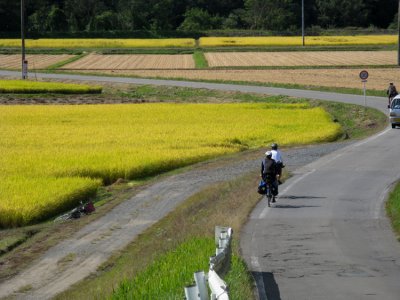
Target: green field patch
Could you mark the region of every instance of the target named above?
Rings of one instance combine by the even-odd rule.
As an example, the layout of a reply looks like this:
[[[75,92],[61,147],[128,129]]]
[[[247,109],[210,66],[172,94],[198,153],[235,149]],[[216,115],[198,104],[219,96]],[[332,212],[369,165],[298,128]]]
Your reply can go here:
[[[102,93],[102,86],[93,86],[81,84],[74,84],[51,82],[44,82],[25,80],[0,80],[0,93],[8,93],[31,94],[49,93],[72,94],[87,94]]]

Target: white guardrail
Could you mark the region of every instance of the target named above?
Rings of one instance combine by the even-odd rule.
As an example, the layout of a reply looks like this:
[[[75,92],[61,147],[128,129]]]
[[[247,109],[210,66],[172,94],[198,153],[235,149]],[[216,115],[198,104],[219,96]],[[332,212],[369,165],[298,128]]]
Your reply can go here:
[[[195,284],[185,287],[185,300],[208,300],[208,295],[207,280],[211,291],[210,300],[229,300],[228,287],[226,283],[221,279],[220,275],[225,274],[229,268],[231,257],[231,251],[232,229],[229,227],[216,226],[215,231],[216,252],[215,256],[210,256],[209,271],[207,275],[202,271],[194,273]]]

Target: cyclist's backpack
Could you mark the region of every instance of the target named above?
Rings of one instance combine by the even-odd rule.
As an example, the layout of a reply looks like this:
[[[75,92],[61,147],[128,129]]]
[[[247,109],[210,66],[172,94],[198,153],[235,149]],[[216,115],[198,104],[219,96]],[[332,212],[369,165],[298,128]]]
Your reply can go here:
[[[257,190],[259,194],[266,194],[267,187],[266,183],[262,180],[261,180],[258,186],[258,190]]]

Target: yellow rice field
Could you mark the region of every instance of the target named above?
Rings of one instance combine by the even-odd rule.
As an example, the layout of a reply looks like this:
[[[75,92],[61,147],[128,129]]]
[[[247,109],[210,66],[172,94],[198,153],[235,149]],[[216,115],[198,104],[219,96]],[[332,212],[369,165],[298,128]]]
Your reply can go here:
[[[45,82],[25,80],[0,80],[0,93],[20,93],[24,94],[39,93],[51,93],[74,94],[98,93],[102,93],[102,87],[100,86],[80,84],[63,83],[49,82]]]
[[[195,47],[195,39],[184,38],[170,39],[33,39],[27,39],[25,42],[27,48],[100,48],[157,48],[180,47]],[[21,47],[21,40],[17,39],[0,39],[0,47]]]
[[[193,104],[159,104],[123,105],[51,106],[0,106],[0,223],[0,227],[18,226],[32,223],[53,216],[71,206],[79,199],[93,194],[97,187],[103,183],[112,183],[118,178],[127,178],[132,179],[159,173],[206,159],[251,148],[260,147],[275,141],[282,145],[303,144],[335,139],[341,131],[340,125],[332,122],[330,116],[320,108],[310,108],[303,104]]]
[[[267,37],[201,37],[198,44],[202,47],[221,47],[244,46],[302,46],[302,37],[300,36],[287,37],[281,36],[269,36]],[[391,45],[396,44],[398,39],[397,35],[360,35],[358,36],[309,36],[305,37],[305,44],[309,46],[322,46],[367,45]]]
[[[64,54],[60,55],[55,55],[29,54],[25,57],[28,62],[28,69],[43,69],[48,67],[59,62],[64,61],[75,56],[71,55]],[[0,69],[21,69],[21,54],[4,55],[0,54]]]
[[[206,52],[205,56],[210,67],[227,67],[238,66],[242,67],[261,66],[339,66],[362,65],[393,65],[397,64],[397,51],[307,51],[296,51],[294,52]]]
[[[142,55],[101,55],[92,53],[79,60],[63,66],[61,69],[78,70],[118,70],[141,69],[190,69],[195,68],[195,63],[191,54],[181,55],[150,55],[146,54]]]

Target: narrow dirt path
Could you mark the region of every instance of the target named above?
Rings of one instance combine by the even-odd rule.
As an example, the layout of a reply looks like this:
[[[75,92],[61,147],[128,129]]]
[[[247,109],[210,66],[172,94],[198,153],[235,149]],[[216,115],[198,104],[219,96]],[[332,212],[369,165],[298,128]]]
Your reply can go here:
[[[13,295],[20,299],[48,299],[63,291],[73,284],[91,274],[116,251],[123,248],[144,230],[159,220],[192,195],[211,184],[218,182],[231,180],[246,173],[259,168],[260,159],[254,159],[254,154],[249,158],[242,155],[240,160],[232,157],[222,164],[217,162],[201,163],[196,167],[183,173],[165,178],[142,191],[113,209],[108,214],[83,228],[72,237],[52,248],[26,270],[13,278],[0,284],[0,298],[6,296]],[[339,143],[302,148],[292,149],[284,152],[285,160],[288,168],[295,169],[343,146]],[[25,293],[17,292],[28,286],[31,288]],[[59,262],[63,262],[61,269]]]

